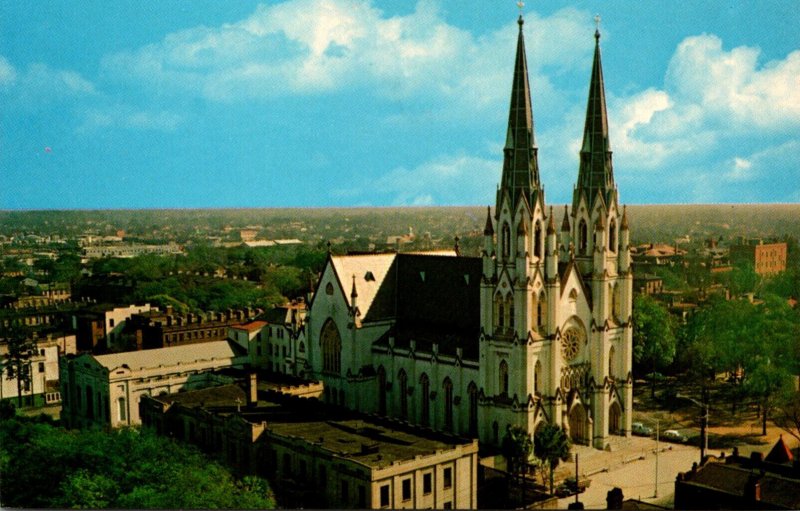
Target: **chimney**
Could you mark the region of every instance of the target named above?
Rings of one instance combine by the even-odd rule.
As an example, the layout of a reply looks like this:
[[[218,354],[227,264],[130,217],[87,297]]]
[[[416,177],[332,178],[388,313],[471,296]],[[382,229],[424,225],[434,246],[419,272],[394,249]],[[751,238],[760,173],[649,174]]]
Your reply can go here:
[[[257,373],[253,372],[249,374],[248,387],[248,405],[256,405],[258,401],[257,380]]]
[[[167,305],[165,311],[167,315],[169,315],[173,314],[173,306],[171,305]]]
[[[607,498],[606,496],[607,505],[606,509],[611,510],[621,510],[624,498],[622,489],[615,487],[613,489],[607,492]]]
[[[747,501],[753,502],[757,502],[761,500],[760,475],[752,474],[751,475],[746,482],[744,496]]]

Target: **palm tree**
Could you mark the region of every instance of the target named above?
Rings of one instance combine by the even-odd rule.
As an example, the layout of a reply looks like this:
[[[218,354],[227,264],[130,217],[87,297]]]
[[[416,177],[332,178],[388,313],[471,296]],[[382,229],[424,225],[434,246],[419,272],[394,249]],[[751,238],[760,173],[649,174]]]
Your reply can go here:
[[[550,493],[553,494],[553,481],[554,473],[560,461],[567,461],[570,456],[571,442],[569,437],[564,429],[554,424],[546,424],[538,429],[534,435],[534,454],[542,460],[547,461],[550,468]]]

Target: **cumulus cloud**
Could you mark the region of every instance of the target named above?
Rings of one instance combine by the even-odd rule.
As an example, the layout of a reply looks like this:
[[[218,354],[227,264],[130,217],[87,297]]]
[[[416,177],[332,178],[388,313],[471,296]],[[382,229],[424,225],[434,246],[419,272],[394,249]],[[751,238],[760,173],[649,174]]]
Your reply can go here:
[[[507,27],[480,37],[445,22],[433,1],[421,0],[409,15],[388,17],[370,2],[352,0],[290,0],[274,5],[261,5],[247,19],[217,27],[198,27],[171,34],[158,43],[108,56],[102,65],[108,76],[122,81],[133,77],[161,90],[170,89],[222,101],[273,97],[292,94],[317,94],[346,89],[359,88],[382,97],[401,98],[420,93],[442,97],[460,97],[467,107],[495,106],[508,84],[508,62],[498,62],[497,55],[513,52],[516,31]],[[533,15],[526,25],[531,66],[565,67],[586,58],[589,48],[584,38],[572,37],[584,30],[588,13],[569,8],[542,19]],[[552,89],[545,78],[532,74],[543,91]]]
[[[368,189],[352,189],[335,191],[335,195],[348,195],[367,196],[371,201],[378,197],[393,205],[457,205],[482,203],[487,201],[486,190],[492,190],[499,181],[502,161],[463,155],[455,156],[442,156],[413,168],[398,167],[372,181]]]

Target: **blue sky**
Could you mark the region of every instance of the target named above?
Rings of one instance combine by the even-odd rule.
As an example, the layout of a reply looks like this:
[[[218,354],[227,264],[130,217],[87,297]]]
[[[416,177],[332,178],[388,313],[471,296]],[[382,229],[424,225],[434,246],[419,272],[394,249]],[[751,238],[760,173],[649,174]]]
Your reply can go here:
[[[0,1],[0,209],[456,205],[492,204],[500,173],[517,29],[515,1],[365,0],[293,0],[260,2],[203,0],[32,2]],[[550,1],[527,2],[525,32],[542,179],[549,204],[567,203],[575,180],[593,47],[594,13],[601,14],[602,50],[617,184],[624,203],[800,202],[800,12],[795,1]]]

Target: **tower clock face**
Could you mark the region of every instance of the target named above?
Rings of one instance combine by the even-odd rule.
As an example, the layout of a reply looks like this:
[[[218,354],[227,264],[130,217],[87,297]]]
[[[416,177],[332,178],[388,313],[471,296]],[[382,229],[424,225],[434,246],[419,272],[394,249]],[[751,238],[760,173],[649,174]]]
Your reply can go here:
[[[562,335],[562,350],[564,357],[567,361],[571,361],[575,359],[579,353],[582,341],[582,333],[577,327],[571,327]]]

